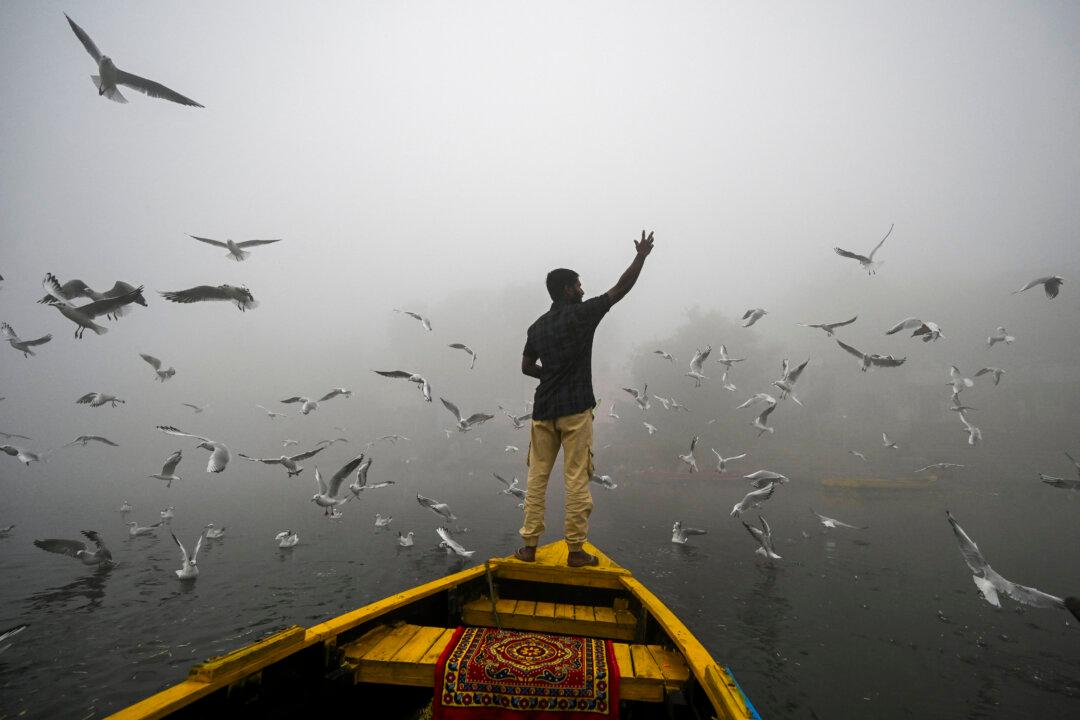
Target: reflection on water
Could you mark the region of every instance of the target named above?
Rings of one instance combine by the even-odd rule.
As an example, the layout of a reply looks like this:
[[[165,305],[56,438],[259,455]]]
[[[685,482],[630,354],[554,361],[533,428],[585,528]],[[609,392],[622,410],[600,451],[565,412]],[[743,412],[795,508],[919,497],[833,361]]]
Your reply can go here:
[[[57,608],[57,606],[66,605],[74,600],[81,598],[87,601],[84,609],[92,610],[98,608],[104,600],[106,583],[113,571],[112,566],[104,566],[95,569],[89,574],[58,587],[37,592],[26,599],[31,610],[61,609],[66,610],[73,609],[65,607]]]

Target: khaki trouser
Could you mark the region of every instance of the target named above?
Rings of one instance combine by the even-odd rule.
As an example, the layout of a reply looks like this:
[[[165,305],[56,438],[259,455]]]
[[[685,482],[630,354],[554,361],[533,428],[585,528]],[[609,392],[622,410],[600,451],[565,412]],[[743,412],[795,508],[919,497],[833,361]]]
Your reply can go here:
[[[588,485],[593,470],[592,448],[593,411],[589,410],[551,420],[532,420],[530,446],[527,461],[529,469],[527,481],[523,526],[519,532],[526,546],[535,548],[544,529],[545,503],[548,480],[560,448],[564,450],[565,522],[565,540],[571,552],[580,550],[587,538],[588,520],[593,504]]]

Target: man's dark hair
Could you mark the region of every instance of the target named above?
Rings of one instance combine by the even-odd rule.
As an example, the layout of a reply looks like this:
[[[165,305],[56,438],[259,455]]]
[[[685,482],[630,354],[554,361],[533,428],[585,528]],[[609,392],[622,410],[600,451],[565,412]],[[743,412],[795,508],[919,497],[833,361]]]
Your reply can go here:
[[[572,287],[580,276],[575,271],[564,268],[557,268],[548,273],[546,280],[546,286],[550,296],[553,301],[564,299],[564,290],[568,287]]]

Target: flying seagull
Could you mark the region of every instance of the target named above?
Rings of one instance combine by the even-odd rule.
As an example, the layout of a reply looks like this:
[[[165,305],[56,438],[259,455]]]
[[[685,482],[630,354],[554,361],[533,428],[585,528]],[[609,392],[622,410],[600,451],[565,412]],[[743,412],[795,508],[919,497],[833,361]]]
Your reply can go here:
[[[725,344],[720,344],[718,351],[719,356],[716,361],[725,366],[726,370],[730,370],[734,363],[746,361],[746,358],[731,358],[729,355]]]
[[[813,324],[797,323],[800,326],[812,328],[816,328],[824,330],[828,337],[834,337],[836,328],[848,325],[854,323],[857,319],[858,316],[855,316],[850,319],[845,321],[828,323]]]
[[[493,418],[494,416],[488,413],[478,412],[471,415],[467,418],[463,417],[457,406],[444,398],[440,398],[443,405],[457,420],[457,427],[460,432],[466,432],[473,427]]]
[[[467,550],[452,538],[447,528],[441,526],[435,529],[441,540],[439,547],[446,547],[448,551],[451,551],[462,557],[469,558],[477,551],[473,550]]]
[[[649,435],[652,435],[656,433],[658,429],[657,427],[651,424],[646,421],[643,421],[643,425],[646,429]]]
[[[975,373],[975,378],[987,374],[992,374],[995,387],[999,384],[1001,377],[1005,371],[1002,369],[994,367],[984,367]]]
[[[326,401],[341,396],[339,397],[351,398],[354,391],[338,387],[340,388],[335,388],[325,394],[319,398],[318,402]]]
[[[96,300],[101,299],[104,295],[95,291],[80,279],[72,279],[49,291],[46,295],[37,301],[40,304],[53,303],[57,302],[57,293],[64,300],[70,301],[75,299],[81,297],[91,300]]]
[[[883,446],[887,448],[900,449],[898,444],[890,440],[886,432],[882,432],[882,436]]]
[[[431,331],[432,327],[430,321],[426,318],[415,312],[404,310],[400,310],[395,308],[394,311],[410,316],[420,322],[426,330]]]
[[[225,469],[231,457],[230,449],[223,443],[199,436],[184,432],[172,426],[160,425],[155,428],[166,434],[182,437],[187,437],[201,441],[196,447],[210,451],[207,467],[207,473],[220,473]]]
[[[515,429],[522,429],[525,425],[526,421],[531,420],[532,416],[531,411],[519,416],[512,413],[504,409],[503,411],[505,416],[509,418]]]
[[[0,446],[0,451],[18,459],[28,467],[31,462],[39,462],[43,460],[43,454],[35,452],[15,446],[5,444]]]
[[[85,31],[65,14],[71,28],[92,58],[97,63],[99,75],[92,75],[91,79],[97,88],[99,95],[119,103],[127,103],[126,99],[120,92],[117,86],[122,85],[142,93],[150,97],[163,99],[187,106],[200,107],[204,106],[157,82],[129,73],[117,68],[110,57],[103,55]]]
[[[94,550],[88,550],[89,546],[81,541],[61,539],[54,539],[34,540],[33,545],[49,552],[67,555],[75,558],[86,565],[113,565],[111,553],[98,533],[94,531],[82,531],[83,535],[96,546]]]
[[[690,371],[685,374],[695,380],[695,387],[700,387],[702,380],[709,379],[703,375],[703,364],[710,354],[712,349],[710,344],[703,350],[697,349],[690,363]]]
[[[324,482],[317,466],[314,474],[317,492],[310,501],[327,510],[323,513],[329,515],[329,508],[337,506],[349,501],[351,497],[341,498],[336,497],[344,480],[355,471],[364,459],[364,455],[360,454],[347,462],[332,476],[329,483]]]
[[[191,409],[192,409],[195,414],[198,414],[204,411],[209,405],[200,406],[186,402],[181,404]]]
[[[119,446],[118,444],[102,436],[90,435],[81,435],[62,447],[69,447],[78,444],[86,448],[87,443],[92,441],[115,447]]]
[[[260,246],[278,242],[282,239],[257,239],[238,242],[228,239],[224,242],[217,240],[191,235],[189,236],[198,241],[215,246],[227,249],[226,257],[237,262],[245,260],[250,254],[245,248]]]
[[[419,374],[414,372],[399,370],[386,371],[374,370],[375,373],[387,378],[398,379],[403,379],[417,384],[427,402],[432,402],[431,387],[427,380]]]
[[[49,342],[52,338],[52,334],[47,334],[36,339],[22,340],[6,321],[0,324],[0,334],[4,339],[8,341],[12,348],[23,353],[24,357],[34,356],[35,354],[31,348]]]
[[[790,481],[788,477],[782,474],[767,470],[759,470],[745,476],[744,479],[749,480],[754,488],[759,490],[764,488],[770,484],[784,484]]]
[[[116,407],[120,404],[124,404],[126,401],[110,394],[96,392],[92,392],[84,395],[76,400],[76,404],[87,404],[93,407],[101,407],[108,403],[112,407]]]
[[[743,324],[743,327],[749,327],[753,325],[765,315],[768,314],[766,310],[762,308],[751,308],[746,311],[742,317],[742,319],[748,321]]]
[[[858,261],[863,268],[871,275],[876,274],[876,267],[882,263],[874,261],[874,256],[892,232],[894,225],[890,225],[890,229],[873,249],[867,257],[835,246],[834,250],[838,255]]]
[[[776,404],[775,400],[767,406],[751,423],[754,428],[758,429],[758,438],[766,432],[773,434],[776,430],[767,424],[769,415],[775,410]]]
[[[772,382],[772,385],[776,387],[780,390],[779,396],[781,400],[789,396],[793,401],[801,406],[801,401],[794,395],[793,388],[809,362],[809,358],[797,367],[792,368],[786,358],[784,358],[781,367],[781,378]]]
[[[273,538],[278,542],[278,547],[281,548],[286,549],[294,547],[299,543],[299,537],[297,533],[288,529],[280,532]]]
[[[624,387],[623,389],[634,397],[635,401],[643,412],[651,407],[649,400],[647,390],[648,386],[646,382],[640,391],[634,388]]]
[[[478,355],[469,347],[462,343],[453,343],[448,346],[451,348],[462,350],[472,357],[469,367],[470,370],[474,368]]]
[[[288,477],[294,477],[299,475],[303,472],[304,468],[298,465],[298,461],[309,459],[329,446],[324,445],[315,449],[289,456],[283,455],[277,458],[256,458],[248,456],[243,453],[237,453],[239,457],[252,461],[270,465],[277,464],[282,466],[286,469]]]
[[[503,484],[507,487],[501,491],[504,494],[511,495],[523,501],[525,498],[525,490],[521,489],[518,484],[519,482],[516,476],[513,481],[508,481],[499,474],[493,472],[492,475]]]
[[[962,464],[943,462],[931,464],[916,470],[915,472],[918,473],[924,472],[931,469],[943,470],[964,468],[966,466]]]
[[[669,353],[663,350],[654,350],[652,353],[658,355],[667,360],[673,364],[675,363],[675,358]]]
[[[810,508],[810,510],[825,527],[834,529],[840,527],[859,530],[863,530],[868,529],[868,526],[857,526],[846,523],[836,519],[824,516]]]
[[[1041,480],[1045,483],[1063,489],[1080,490],[1080,463],[1067,452],[1065,452],[1066,457],[1072,462],[1077,471],[1078,476],[1078,480],[1068,480],[1039,473]]]
[[[706,530],[688,527],[683,527],[681,521],[676,520],[673,525],[671,542],[678,544],[686,544],[688,537],[707,534]]]
[[[261,405],[257,404],[254,406],[265,412],[270,419],[275,419],[281,417],[287,417],[286,414],[272,411]]]
[[[760,528],[755,527],[743,521],[743,525],[748,531],[758,542],[760,546],[755,550],[755,554],[759,554],[768,559],[783,559],[775,551],[772,540],[771,529],[766,520],[763,516],[759,515]]]
[[[906,360],[906,356],[898,359],[891,355],[883,356],[876,354],[867,354],[837,339],[838,345],[847,352],[860,360],[860,368],[864,373],[872,367],[897,367],[903,364]]]
[[[690,473],[698,472],[698,468],[694,452],[699,436],[695,435],[691,441],[689,450],[687,454],[678,456],[678,459],[687,465]]]
[[[1011,345],[1015,341],[1015,337],[1009,334],[1003,326],[998,326],[994,334],[987,337],[987,348],[989,349],[999,342],[1003,342],[1007,345]]]
[[[728,462],[744,458],[748,455],[745,453],[725,458],[713,448],[710,448],[716,457],[718,462],[716,469],[718,473],[723,474],[726,472]]]
[[[447,504],[428,498],[418,493],[417,498],[419,504],[429,509],[448,520],[451,521],[457,520],[457,516],[454,515]]]
[[[924,342],[934,341],[944,337],[939,326],[935,323],[930,321],[924,321],[918,318],[910,317],[898,322],[884,334],[891,335],[905,329],[913,329],[912,337],[921,336]]]
[[[160,474],[149,475],[148,477],[161,480],[166,483],[166,487],[171,487],[172,481],[180,481],[182,478],[176,474],[176,470],[182,458],[182,451],[179,450],[172,453],[165,461]]]
[[[1043,285],[1046,296],[1051,299],[1056,298],[1064,281],[1060,276],[1047,276],[1030,281],[1012,294],[1018,294],[1039,285]]]
[[[85,330],[89,329],[98,335],[104,335],[108,329],[93,322],[93,315],[83,312],[82,308],[77,308],[68,301],[63,298],[60,290],[61,286],[55,276],[51,273],[47,273],[43,281],[43,287],[57,300],[51,306],[55,308],[65,317],[73,322],[77,326],[74,335],[77,339],[82,337]]]
[[[310,399],[304,396],[293,396],[289,398],[279,401],[284,404],[288,404],[299,403],[301,414],[306,415],[318,409],[318,402]]]
[[[614,482],[613,478],[609,475],[600,475],[592,474],[590,477],[590,481],[595,483],[607,490],[613,490],[617,488],[618,484]]]
[[[242,312],[258,306],[250,290],[242,286],[238,287],[226,284],[216,286],[202,285],[183,290],[173,291],[165,291],[160,293],[164,298],[172,302],[187,304],[191,303],[209,301],[225,301],[234,302]]]
[[[733,506],[731,513],[731,517],[738,517],[742,513],[754,508],[771,498],[778,484],[771,482],[762,488],[753,490],[747,493],[741,501]]]
[[[161,370],[162,362],[157,358],[144,353],[139,353],[141,358],[154,368],[158,380],[164,383],[167,380],[173,377],[176,373],[175,368],[170,367],[166,370]]]

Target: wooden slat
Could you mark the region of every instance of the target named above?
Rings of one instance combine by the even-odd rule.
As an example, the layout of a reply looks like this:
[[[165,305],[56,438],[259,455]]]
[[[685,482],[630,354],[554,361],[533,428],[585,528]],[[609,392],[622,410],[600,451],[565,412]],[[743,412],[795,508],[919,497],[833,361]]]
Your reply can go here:
[[[404,624],[394,629],[389,633],[364,655],[363,659],[373,661],[388,661],[420,630],[419,626]]]
[[[574,619],[578,621],[595,622],[595,614],[592,606],[584,605],[574,605]]]
[[[574,617],[574,612],[573,605],[561,603],[557,603],[555,607],[555,619],[563,619],[572,620]]]
[[[434,665],[443,651],[451,641],[456,629],[445,629],[433,643],[431,647],[419,661],[422,664],[430,664]]]
[[[616,621],[616,613],[610,608],[595,608],[591,606],[575,606],[567,604],[535,603],[534,613],[529,614],[533,601],[518,600],[514,613],[500,612],[497,624],[490,610],[490,602],[483,598],[479,598],[466,603],[462,610],[462,621],[464,625],[491,627],[499,625],[507,629],[596,637],[624,641],[634,641],[637,629],[634,617],[625,611],[620,623]]]
[[[392,658],[393,662],[416,664],[425,656],[435,642],[447,629],[439,627],[421,627],[415,635],[404,645],[398,651]]]
[[[514,599],[500,599],[496,601],[496,609],[499,614],[511,614],[515,612],[518,601]],[[490,609],[490,600],[484,599],[487,608]]]
[[[678,652],[664,648],[658,645],[647,645],[646,647],[661,673],[665,682],[665,686],[669,688],[679,687],[689,679],[689,669],[683,657]]]
[[[625,677],[633,677],[633,662],[628,643],[613,643],[613,649],[620,672],[620,676]]]
[[[222,676],[272,655],[278,654],[284,648],[291,648],[303,642],[306,632],[303,627],[293,626],[255,643],[223,655],[210,659],[191,668],[188,679],[203,682],[210,682]]]
[[[663,700],[664,692],[662,681],[652,678],[636,676],[631,646],[625,643],[613,643],[613,648],[620,675],[619,688],[619,695],[622,700],[634,701],[659,702]]]
[[[630,627],[636,626],[638,620],[629,611],[623,610],[619,610],[614,612],[616,621],[619,626]]]
[[[548,602],[537,602],[535,607],[534,616],[540,618],[553,618],[555,606],[554,603]]]
[[[362,657],[391,632],[392,628],[388,625],[380,625],[370,630],[357,640],[342,647],[344,657],[348,662]]]
[[[630,650],[634,665],[634,676],[637,678],[645,678],[663,681],[663,675],[661,671],[653,657],[646,647],[642,645],[631,645]]]
[[[534,615],[535,611],[536,602],[531,600],[519,600],[515,612],[516,615],[526,616],[530,616]]]
[[[598,606],[593,608],[596,622],[616,624],[617,622],[613,608]]]

